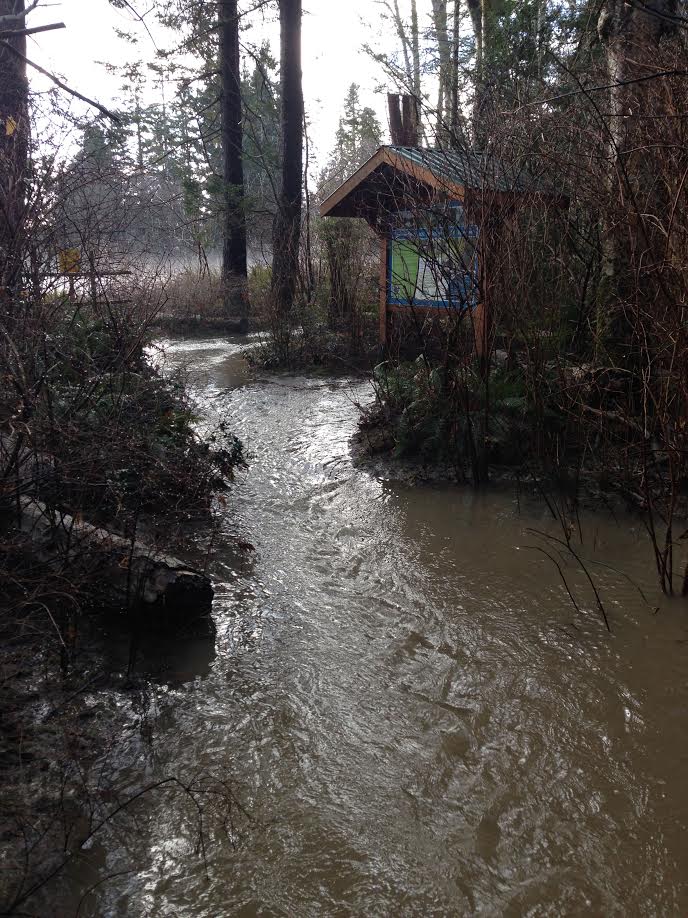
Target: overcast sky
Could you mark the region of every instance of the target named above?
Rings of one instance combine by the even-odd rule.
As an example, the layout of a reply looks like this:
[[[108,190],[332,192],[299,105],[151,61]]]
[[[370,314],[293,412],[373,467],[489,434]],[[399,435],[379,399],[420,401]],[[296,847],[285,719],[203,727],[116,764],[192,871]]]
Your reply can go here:
[[[361,49],[365,42],[378,45],[387,41],[393,46],[395,37],[385,35],[375,0],[304,0],[303,49],[304,92],[314,145],[319,163],[323,164],[332,148],[344,97],[351,82],[357,82],[361,87],[362,102],[376,109],[382,125],[386,128],[385,96],[374,91],[382,82],[380,70]],[[107,73],[100,61],[122,64],[137,54],[145,60],[155,60],[155,47],[143,29],[132,20],[131,14],[113,8],[107,0],[43,0],[45,7],[30,14],[29,25],[38,25],[46,22],[65,21],[66,30],[47,33],[30,40],[28,56],[64,77],[71,86],[107,105],[115,104],[120,80]],[[260,24],[245,34],[245,40],[259,44],[263,33],[272,40],[274,54],[278,57],[278,27]],[[130,31],[134,28],[141,38],[137,48],[133,49],[115,35],[117,29]],[[151,15],[148,20],[156,41],[165,43]],[[133,4],[142,10],[153,7],[153,0],[133,0]],[[32,77],[36,88],[45,88],[46,82],[40,77]]]

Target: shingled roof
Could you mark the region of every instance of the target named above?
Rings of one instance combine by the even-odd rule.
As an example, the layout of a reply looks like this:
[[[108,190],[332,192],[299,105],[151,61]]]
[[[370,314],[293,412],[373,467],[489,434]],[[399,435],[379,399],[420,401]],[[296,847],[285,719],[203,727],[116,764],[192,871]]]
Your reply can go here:
[[[440,191],[461,196],[465,190],[488,191],[507,193],[552,195],[545,185],[524,170],[504,163],[494,156],[481,151],[469,150],[444,150],[397,146],[384,146],[325,200],[321,206],[321,215],[326,216],[350,216],[352,198],[360,195],[364,185],[372,185],[376,177],[383,173],[386,165]]]
[[[481,151],[469,150],[440,150],[393,146],[390,149],[410,162],[427,169],[437,176],[465,188],[490,190],[504,192],[525,192],[537,190],[544,191],[544,187],[527,173],[512,166],[508,166],[494,156]]]

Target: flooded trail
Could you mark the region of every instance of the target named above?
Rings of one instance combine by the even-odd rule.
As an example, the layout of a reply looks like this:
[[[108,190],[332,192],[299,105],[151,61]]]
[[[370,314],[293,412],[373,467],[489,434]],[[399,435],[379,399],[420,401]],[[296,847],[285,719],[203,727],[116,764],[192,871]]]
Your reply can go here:
[[[251,380],[236,355],[236,341],[167,342],[168,363],[188,368],[207,418],[223,421],[246,442],[251,464],[228,496],[213,554],[217,635],[214,648],[186,646],[157,678],[146,720],[145,775],[211,773],[228,781],[251,818],[240,817],[236,848],[208,839],[208,873],[197,855],[189,811],[171,801],[149,802],[136,830],[93,845],[96,866],[73,878],[75,896],[105,874],[135,868],[88,893],[80,915],[208,916],[682,915],[688,913],[688,684],[688,608],[666,603],[657,615],[649,549],[639,522],[584,518],[584,548],[614,629],[606,633],[583,573],[559,557],[582,612],[575,611],[553,563],[533,546],[542,544],[529,528],[556,530],[539,504],[519,502],[511,491],[478,494],[453,486],[415,488],[381,481],[352,465],[348,446],[358,418],[355,402],[369,398],[369,387],[359,380],[280,376]],[[240,561],[231,541],[238,536],[255,544],[256,553]],[[622,571],[646,590],[648,605]]]

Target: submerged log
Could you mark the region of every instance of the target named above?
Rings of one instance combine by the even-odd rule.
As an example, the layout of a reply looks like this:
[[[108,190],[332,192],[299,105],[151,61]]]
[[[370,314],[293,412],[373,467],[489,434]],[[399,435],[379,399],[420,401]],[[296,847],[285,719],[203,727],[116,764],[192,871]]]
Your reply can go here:
[[[209,612],[213,597],[213,588],[207,575],[190,567],[174,557],[162,553],[138,541],[133,541],[59,511],[50,509],[43,503],[29,497],[22,497],[19,502],[19,527],[30,539],[38,557],[45,563],[58,564],[77,581],[83,578],[98,584],[98,592],[110,603],[132,610],[158,612],[175,616],[182,614],[186,618],[196,618]]]

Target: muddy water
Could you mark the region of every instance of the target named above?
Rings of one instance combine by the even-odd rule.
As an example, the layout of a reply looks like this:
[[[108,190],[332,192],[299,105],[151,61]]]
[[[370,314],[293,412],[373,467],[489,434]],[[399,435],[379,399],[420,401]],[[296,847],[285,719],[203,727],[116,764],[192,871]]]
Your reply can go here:
[[[532,547],[540,543],[532,528],[558,532],[540,506],[506,492],[476,494],[454,487],[413,488],[380,480],[350,463],[348,440],[357,423],[355,402],[370,397],[362,381],[278,377],[250,380],[231,340],[169,343],[167,361],[188,367],[208,418],[223,419],[245,440],[252,460],[223,507],[223,531],[214,544],[217,638],[213,648],[186,645],[156,676],[142,759],[130,782],[167,774],[211,774],[229,782],[249,817],[238,815],[233,847],[219,842],[209,814],[207,874],[195,849],[194,823],[177,797],[146,802],[136,828],[96,844],[91,853],[99,868],[74,879],[79,893],[108,873],[131,870],[88,893],[79,914],[181,916],[682,915],[688,913],[688,686],[688,609],[665,603],[658,614],[648,546],[639,525],[606,517],[584,518],[584,553],[610,617],[612,635],[601,624],[586,578],[568,558],[558,558],[581,611],[573,609],[553,562]],[[230,546],[235,535],[254,543],[256,554],[242,560]]]

